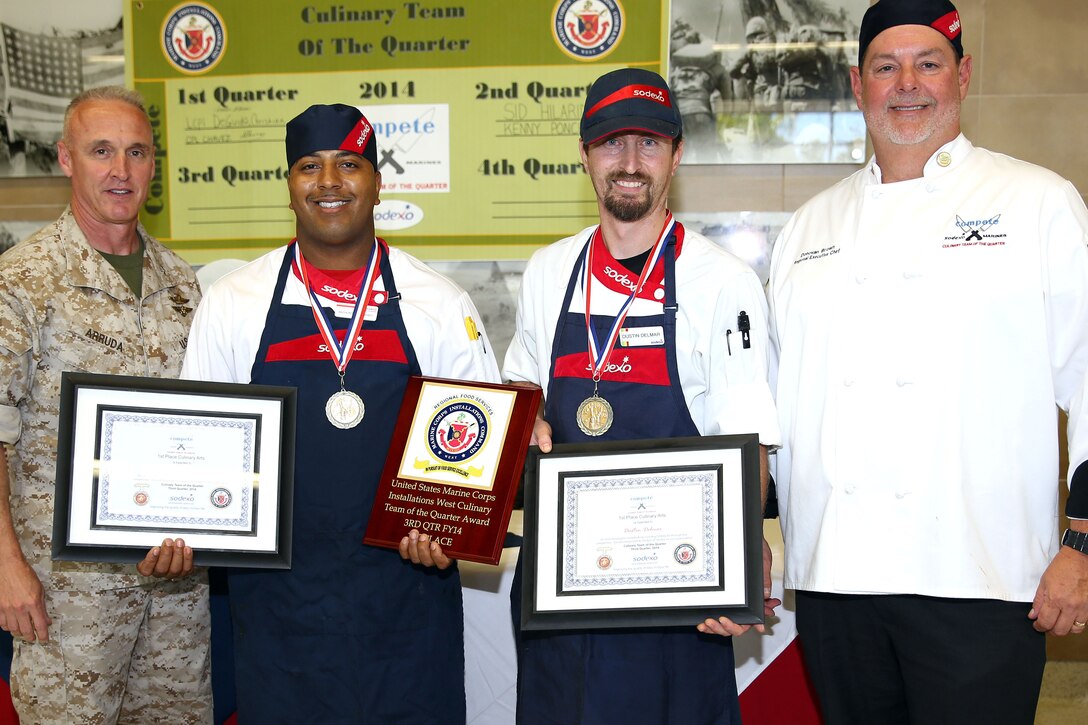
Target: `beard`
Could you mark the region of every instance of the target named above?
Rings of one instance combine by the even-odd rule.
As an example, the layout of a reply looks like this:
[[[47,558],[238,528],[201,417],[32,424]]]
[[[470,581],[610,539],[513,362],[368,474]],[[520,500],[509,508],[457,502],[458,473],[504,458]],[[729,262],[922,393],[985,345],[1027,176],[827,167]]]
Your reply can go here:
[[[866,123],[871,132],[875,129],[880,136],[895,145],[911,145],[923,143],[930,140],[935,134],[944,129],[952,127],[959,118],[959,105],[947,103],[939,105],[933,97],[920,96],[907,102],[899,99],[890,102],[878,113],[864,112]],[[904,128],[897,125],[890,116],[895,112],[889,109],[893,106],[908,106],[916,103],[927,103],[934,111],[933,116],[922,126]]]
[[[607,191],[602,198],[606,210],[620,222],[634,222],[642,219],[649,213],[653,205],[653,198],[651,180],[640,174],[622,174],[611,177],[607,181],[638,181],[646,184],[643,188],[644,194],[637,197],[623,196]]]

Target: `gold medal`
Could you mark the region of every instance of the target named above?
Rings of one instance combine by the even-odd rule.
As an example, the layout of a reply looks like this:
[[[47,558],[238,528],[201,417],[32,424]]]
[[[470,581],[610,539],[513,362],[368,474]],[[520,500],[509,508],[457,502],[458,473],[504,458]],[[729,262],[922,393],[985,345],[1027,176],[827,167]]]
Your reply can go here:
[[[584,400],[577,408],[576,417],[578,426],[582,432],[589,436],[598,436],[604,434],[612,425],[614,414],[611,405],[606,400],[596,394]]]
[[[342,429],[349,429],[355,427],[363,419],[365,410],[363,402],[359,396],[350,390],[340,390],[329,398],[325,407],[327,418],[335,426]]]
[[[588,436],[596,437],[605,434],[610,428],[614,419],[613,407],[597,393],[603,372],[608,366],[608,360],[620,335],[625,318],[664,252],[675,225],[672,213],[668,211],[657,241],[651,249],[637,283],[631,288],[629,296],[613,319],[609,332],[603,344],[598,341],[592,320],[593,263],[592,258],[594,245],[598,242],[605,248],[599,225],[587,242],[582,259],[582,287],[585,304],[585,319],[587,332],[588,370],[592,370],[593,394],[577,406],[576,421],[580,430]]]

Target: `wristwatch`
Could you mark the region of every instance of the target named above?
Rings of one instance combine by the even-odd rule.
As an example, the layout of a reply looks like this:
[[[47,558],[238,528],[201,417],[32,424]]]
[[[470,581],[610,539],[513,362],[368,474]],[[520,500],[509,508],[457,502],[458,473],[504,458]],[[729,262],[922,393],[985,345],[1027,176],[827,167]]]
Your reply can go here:
[[[1067,546],[1084,554],[1088,555],[1088,532],[1076,532],[1070,529],[1066,529],[1061,542],[1063,546]]]

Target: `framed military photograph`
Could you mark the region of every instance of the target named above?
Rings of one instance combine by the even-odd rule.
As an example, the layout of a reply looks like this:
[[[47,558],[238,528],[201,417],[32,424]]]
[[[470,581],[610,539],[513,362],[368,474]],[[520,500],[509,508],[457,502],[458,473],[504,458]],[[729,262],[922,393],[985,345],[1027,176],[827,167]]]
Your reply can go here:
[[[863,163],[865,155],[865,126],[850,89],[850,66],[856,63],[859,24],[870,0],[672,0],[668,78],[683,120],[685,145],[683,164],[722,164]]]

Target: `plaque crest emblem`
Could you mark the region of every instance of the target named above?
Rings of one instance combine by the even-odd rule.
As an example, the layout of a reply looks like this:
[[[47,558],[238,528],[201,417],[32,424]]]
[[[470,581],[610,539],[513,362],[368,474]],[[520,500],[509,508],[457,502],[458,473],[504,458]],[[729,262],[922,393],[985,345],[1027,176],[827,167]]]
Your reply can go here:
[[[599,59],[612,51],[622,38],[624,27],[624,13],[618,0],[560,0],[555,7],[552,20],[553,37],[562,50],[573,58],[589,61]]]
[[[190,2],[178,6],[165,18],[161,34],[161,41],[164,54],[174,67],[185,73],[200,74],[212,69],[221,59],[226,46],[226,30],[221,18],[214,8],[204,3]]]
[[[210,496],[211,503],[218,508],[225,508],[232,502],[232,495],[229,490],[220,487],[213,490]]]
[[[472,458],[485,444],[488,432],[488,418],[482,408],[470,400],[461,399],[444,406],[436,412],[429,424],[427,442],[431,453],[439,460],[448,463],[459,463]]]

